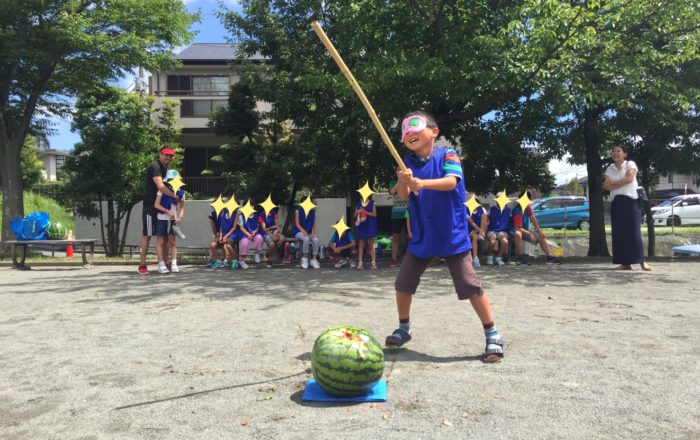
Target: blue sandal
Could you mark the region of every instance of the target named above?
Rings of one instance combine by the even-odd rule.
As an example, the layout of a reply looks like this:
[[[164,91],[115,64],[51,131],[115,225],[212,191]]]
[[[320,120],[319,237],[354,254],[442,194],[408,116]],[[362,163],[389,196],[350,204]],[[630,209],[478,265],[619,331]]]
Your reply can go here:
[[[386,337],[385,344],[388,347],[394,348],[398,348],[402,346],[406,343],[410,341],[412,337],[411,336],[408,331],[404,330],[405,329],[397,328],[391,335]]]
[[[499,337],[497,338],[487,338],[485,352],[483,358],[483,362],[488,363],[498,363],[502,361],[504,356],[504,341]]]

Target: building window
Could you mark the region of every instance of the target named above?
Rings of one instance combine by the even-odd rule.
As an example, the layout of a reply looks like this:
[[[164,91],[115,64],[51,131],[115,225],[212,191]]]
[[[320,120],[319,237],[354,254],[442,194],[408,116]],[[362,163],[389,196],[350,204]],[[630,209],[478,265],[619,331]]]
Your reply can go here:
[[[180,113],[181,117],[208,117],[211,112],[219,108],[227,108],[228,103],[227,100],[192,100],[182,99],[181,104]]]
[[[198,77],[192,77],[193,95],[198,96],[224,96],[228,95],[229,89],[229,78],[225,76],[214,76]]]
[[[206,169],[220,171],[221,169],[221,164],[210,160],[213,156],[217,155],[221,152],[218,147],[185,147],[184,151],[183,172],[183,177],[201,177],[202,171]]]
[[[61,170],[65,163],[67,156],[63,155],[57,155],[56,158],[56,170],[57,172]]]
[[[186,75],[167,75],[167,94],[169,95],[182,96],[191,94],[191,80],[190,76]]]
[[[667,177],[667,183],[672,184],[673,182],[673,174],[669,174]]]

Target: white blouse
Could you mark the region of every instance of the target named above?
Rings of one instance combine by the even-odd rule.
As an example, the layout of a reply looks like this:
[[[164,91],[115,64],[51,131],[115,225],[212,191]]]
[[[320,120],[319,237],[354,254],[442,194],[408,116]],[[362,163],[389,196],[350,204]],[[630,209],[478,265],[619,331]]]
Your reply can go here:
[[[605,172],[605,176],[608,176],[609,179],[614,182],[623,179],[626,175],[628,170],[632,169],[639,170],[634,161],[625,161],[619,169],[617,167],[614,163],[608,166]],[[638,199],[636,177],[632,182],[617,188],[610,190],[610,201],[614,200],[615,196],[620,195],[628,196],[633,199]]]

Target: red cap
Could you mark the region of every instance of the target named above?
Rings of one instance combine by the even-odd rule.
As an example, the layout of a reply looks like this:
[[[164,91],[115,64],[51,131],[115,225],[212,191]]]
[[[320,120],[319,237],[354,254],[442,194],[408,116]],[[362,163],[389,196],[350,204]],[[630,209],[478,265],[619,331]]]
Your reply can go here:
[[[174,156],[175,155],[175,151],[170,147],[162,147],[160,151],[161,154],[170,155]]]

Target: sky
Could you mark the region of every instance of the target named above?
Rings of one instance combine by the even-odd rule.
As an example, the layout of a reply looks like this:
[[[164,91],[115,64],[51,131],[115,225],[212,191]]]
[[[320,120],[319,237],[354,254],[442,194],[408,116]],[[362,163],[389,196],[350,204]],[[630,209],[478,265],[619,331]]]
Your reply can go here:
[[[220,10],[219,0],[182,0],[189,12],[200,12],[200,22],[193,25],[192,30],[196,32],[193,43],[212,43],[225,42],[227,38],[227,31],[214,13]],[[74,144],[80,141],[79,134],[70,131],[70,120],[55,117],[54,122],[58,125],[55,127],[57,134],[49,137],[51,148],[61,150],[71,150]],[[575,177],[583,177],[587,174],[585,165],[577,166],[569,165],[565,158],[563,161],[554,160],[549,163],[550,170],[555,176],[557,186],[566,183]],[[129,76],[118,81],[119,85],[125,88],[133,87],[134,76]],[[223,0],[227,9],[237,9],[239,6],[237,0]]]

